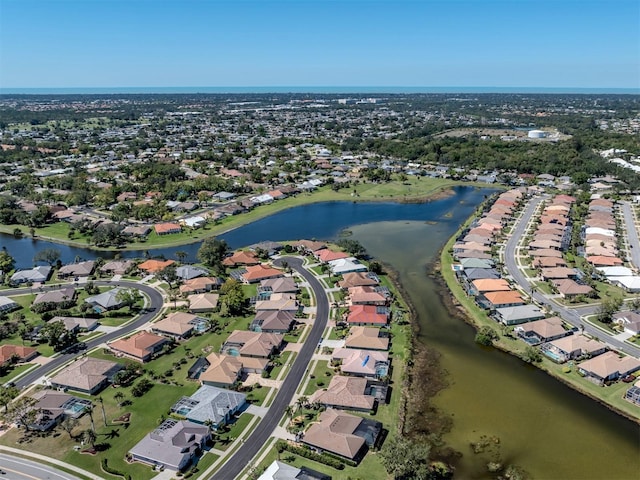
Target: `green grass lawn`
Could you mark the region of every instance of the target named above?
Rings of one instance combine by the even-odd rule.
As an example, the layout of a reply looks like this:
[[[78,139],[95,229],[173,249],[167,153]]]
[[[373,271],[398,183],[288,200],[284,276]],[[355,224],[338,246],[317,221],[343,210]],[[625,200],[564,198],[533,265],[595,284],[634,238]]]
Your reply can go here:
[[[273,360],[279,364],[276,365],[271,369],[269,378],[276,379],[280,373],[291,356],[292,352],[291,351],[281,352],[281,354]]]
[[[304,392],[304,396],[309,396],[317,390],[321,388],[326,388],[329,384],[335,372],[335,370],[329,366],[327,361],[318,361],[311,375],[313,375],[308,384]],[[318,384],[322,382],[322,386]]]
[[[230,428],[225,432],[221,432],[215,435],[215,443],[214,448],[221,450],[226,451],[234,440],[239,437],[245,430],[253,417],[254,416],[245,412],[240,415],[233,424],[229,425]]]
[[[259,406],[263,406],[266,398],[269,393],[272,389],[271,388],[258,385],[258,386],[254,387],[251,391],[246,393],[247,397],[247,401],[255,405]]]
[[[17,376],[22,374],[29,370],[36,368],[39,365],[33,364],[24,364],[20,365],[16,365],[8,371],[6,375],[0,377],[0,385],[11,381],[17,377]]]

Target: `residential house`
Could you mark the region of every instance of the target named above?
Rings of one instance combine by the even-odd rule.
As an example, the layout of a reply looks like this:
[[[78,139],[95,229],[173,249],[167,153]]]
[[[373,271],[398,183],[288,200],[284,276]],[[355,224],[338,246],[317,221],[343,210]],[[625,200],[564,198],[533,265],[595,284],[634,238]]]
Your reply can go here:
[[[94,330],[99,325],[98,320],[94,318],[78,317],[59,316],[55,316],[50,319],[48,323],[52,323],[57,321],[61,321],[64,325],[66,330],[71,331],[81,331],[86,332]]]
[[[179,287],[180,292],[184,295],[195,293],[204,293],[209,292],[212,290],[217,290],[223,283],[221,279],[217,277],[200,277],[185,281],[184,284]]]
[[[250,326],[250,330],[256,332],[279,333],[283,334],[288,332],[295,322],[295,312],[283,310],[275,310],[271,311],[267,310],[261,310],[256,312],[255,317]]]
[[[256,265],[260,263],[260,260],[254,252],[241,250],[235,252],[230,256],[225,258],[222,262],[223,265],[230,267],[241,265]]]
[[[110,349],[118,355],[126,357],[137,361],[144,362],[151,360],[153,356],[161,351],[166,344],[171,342],[163,336],[144,331],[140,331],[127,338],[114,341],[107,344]]]
[[[230,354],[251,357],[269,358],[280,350],[283,340],[283,335],[272,333],[234,330],[229,336],[222,346],[222,352]]]
[[[523,305],[526,303],[518,291],[510,290],[508,291],[485,292],[477,296],[478,304],[484,308],[492,310]]]
[[[20,304],[19,304],[12,299],[8,297],[2,296],[0,296],[0,312],[5,313],[21,308]]]
[[[124,289],[117,287],[116,288],[106,291],[94,296],[86,297],[85,302],[90,304],[99,312],[117,309],[121,307],[124,303],[118,294]]]
[[[350,326],[359,325],[372,325],[379,326],[388,325],[390,318],[390,312],[388,308],[374,305],[350,305],[346,321]]]
[[[347,273],[343,274],[343,279],[337,283],[341,288],[346,290],[353,287],[375,286],[379,286],[379,280],[377,276],[372,272],[355,272],[351,273]]]
[[[350,328],[349,334],[345,340],[345,347],[348,348],[372,350],[388,350],[390,341],[388,335],[383,335],[380,329],[376,328],[361,326],[355,326]]]
[[[269,291],[273,293],[296,293],[299,291],[299,287],[293,278],[289,277],[285,277],[281,278],[278,278],[262,280],[259,287],[259,291]]]
[[[369,395],[369,386],[366,378],[335,375],[331,380],[329,386],[325,389],[321,389],[312,394],[309,398],[310,403],[318,403],[327,407],[370,412],[375,407],[376,399],[373,395]]]
[[[89,261],[86,261],[63,266],[58,270],[57,274],[58,278],[64,279],[70,277],[87,277],[91,275],[95,267],[95,263],[94,259]]]
[[[300,310],[300,306],[297,301],[295,293],[274,293],[266,300],[260,300],[256,301],[255,306],[256,311],[284,311],[296,313]]]
[[[603,385],[608,382],[614,381],[640,370],[640,360],[634,357],[628,356],[620,357],[616,352],[610,351],[578,364],[578,372],[583,375],[589,380],[599,385]]]
[[[297,468],[277,460],[274,460],[258,478],[257,480],[331,480],[330,476],[313,470],[303,466],[304,467]]]
[[[366,286],[350,287],[348,291],[350,301],[352,305],[371,305],[384,306],[389,304],[389,298],[379,287]]]
[[[216,310],[218,306],[219,295],[214,293],[200,293],[187,296],[187,300],[189,304],[188,310],[192,313],[201,313],[212,312]]]
[[[195,278],[209,275],[209,272],[203,268],[190,265],[183,265],[176,268],[176,276],[183,280],[190,280]]]
[[[206,358],[206,363],[203,371],[199,374],[198,379],[203,385],[207,385],[223,387],[230,387],[236,384],[239,380],[243,372],[243,365],[240,357],[215,353],[211,353]]]
[[[497,321],[506,325],[514,325],[541,319],[545,317],[544,313],[537,305],[527,304],[523,305],[509,307],[497,308],[494,313],[494,317]]]
[[[243,282],[247,284],[255,283],[259,282],[263,280],[281,277],[284,277],[284,272],[264,264],[260,264],[258,265],[248,266],[245,271],[241,276]]]
[[[37,356],[38,352],[35,348],[16,345],[6,344],[0,346],[0,365],[5,365],[14,362],[24,363],[28,362]]]
[[[543,344],[541,348],[543,353],[557,363],[563,363],[567,361],[587,357],[593,357],[604,353],[607,349],[606,344],[597,340],[581,335],[571,335],[566,337],[562,338]]]
[[[132,460],[159,467],[180,471],[189,466],[200,453],[210,438],[210,431],[208,426],[201,425],[185,420],[165,419],[160,426],[148,434],[129,451]]]
[[[358,272],[363,272],[368,270],[367,266],[360,263],[356,258],[352,257],[342,258],[334,260],[328,262],[331,272],[335,275],[343,275],[347,273]]]
[[[527,343],[531,345],[537,345],[544,342],[549,342],[572,334],[572,332],[567,330],[563,327],[563,322],[560,317],[554,316],[555,317],[546,318],[521,324],[514,328],[514,332]]]
[[[376,421],[352,415],[332,409],[328,409],[320,414],[318,423],[313,423],[300,440],[319,452],[326,451],[358,462],[366,455],[367,448],[375,445],[382,430],[382,424]]]
[[[616,313],[612,316],[613,322],[623,326],[624,332],[632,335],[636,335],[640,334],[640,314],[634,311],[625,311]]]
[[[132,260],[115,260],[107,262],[100,268],[100,272],[107,274],[111,274],[124,275],[133,267],[134,263]]]
[[[339,252],[331,250],[327,248],[323,248],[312,253],[320,262],[326,263],[340,259],[345,259],[350,257],[349,253],[343,252]]]
[[[32,406],[36,413],[35,419],[29,426],[32,430],[47,431],[52,429],[63,421],[65,417],[77,418],[84,413],[82,406],[90,406],[91,402],[88,400],[77,398],[62,392],[47,390],[41,390],[30,395],[37,402]]]
[[[72,301],[74,300],[76,295],[76,291],[74,287],[67,287],[56,290],[48,290],[44,292],[37,294],[33,302],[33,305],[48,303],[60,304]]]
[[[143,262],[138,265],[138,269],[148,274],[155,274],[171,265],[175,264],[175,260],[162,260],[150,259]]]
[[[208,424],[215,430],[229,423],[234,416],[243,409],[246,404],[246,397],[244,394],[209,385],[202,385],[194,394],[189,397],[183,397],[175,404],[171,408],[171,412],[186,417],[187,420],[199,424]]]
[[[208,327],[208,320],[190,313],[182,312],[173,312],[163,319],[152,324],[151,331],[158,334],[168,336],[180,340],[187,338],[192,335],[196,331],[205,331]]]
[[[92,395],[94,395],[110,384],[116,373],[122,369],[122,365],[115,362],[88,357],[83,357],[70,364],[49,380],[50,385],[54,388],[67,390],[68,389]]]
[[[366,350],[343,348],[335,349],[332,355],[332,360],[341,362],[340,369],[342,373],[352,376],[357,376],[372,379],[380,379],[388,375],[390,362],[387,351],[373,350]]]
[[[558,291],[562,298],[572,299],[582,295],[588,295],[594,290],[588,285],[580,284],[575,281],[571,279],[564,279],[560,280],[553,281],[555,287]]]
[[[156,234],[161,235],[180,233],[182,229],[180,223],[167,222],[165,223],[155,224],[154,227]]]
[[[42,283],[46,282],[49,278],[51,274],[52,270],[52,266],[38,266],[31,269],[20,270],[16,272],[11,276],[10,281],[11,284],[36,283]]]

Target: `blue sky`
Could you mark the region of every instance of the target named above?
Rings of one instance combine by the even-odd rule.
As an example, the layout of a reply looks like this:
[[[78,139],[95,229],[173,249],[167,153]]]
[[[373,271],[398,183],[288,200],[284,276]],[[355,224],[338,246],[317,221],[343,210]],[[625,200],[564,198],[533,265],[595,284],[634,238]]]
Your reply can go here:
[[[344,0],[234,1],[176,0],[0,0],[0,88],[79,87],[291,86],[472,86],[598,88],[640,88],[640,2],[636,0],[442,0]]]

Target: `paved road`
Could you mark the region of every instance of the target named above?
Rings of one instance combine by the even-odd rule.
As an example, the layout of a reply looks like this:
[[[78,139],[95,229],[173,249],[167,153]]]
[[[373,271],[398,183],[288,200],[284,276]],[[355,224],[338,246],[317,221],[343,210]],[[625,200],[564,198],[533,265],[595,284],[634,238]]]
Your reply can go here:
[[[15,480],[79,480],[79,477],[70,474],[56,469],[53,467],[26,459],[0,453],[0,469],[6,473],[0,475],[0,479]]]
[[[137,319],[118,330],[102,335],[85,343],[88,350],[108,341],[126,334],[132,331],[151,320],[160,313],[163,303],[163,299],[161,293],[152,287],[146,285],[133,282],[123,281],[114,282],[110,281],[95,281],[93,284],[101,286],[120,286],[128,288],[136,289],[147,295],[149,301],[146,309]],[[14,382],[18,388],[24,388],[40,378],[81,354],[82,353],[63,353],[54,358],[48,363],[30,372]],[[11,295],[26,294],[34,292],[31,288],[22,288],[20,289],[12,289],[6,293]],[[42,288],[45,290],[59,288],[56,285]],[[1,293],[5,294],[5,290]]]
[[[274,263],[281,263],[285,261],[308,281],[314,292],[317,304],[316,318],[311,331],[303,345],[292,367],[284,381],[267,413],[244,443],[211,478],[217,480],[229,480],[235,478],[249,465],[251,461],[268,440],[281,419],[285,409],[292,399],[316,348],[321,339],[328,320],[329,308],[329,302],[323,287],[313,275],[302,267],[303,259],[291,257],[283,257]]]
[[[625,230],[627,235],[627,239],[629,247],[629,252],[631,259],[631,263],[638,269],[640,269],[640,243],[631,204],[628,202],[624,201],[620,202],[625,224]]]
[[[508,272],[524,291],[531,294],[533,298],[538,304],[547,306],[572,325],[597,338],[618,350],[640,358],[640,347],[618,340],[611,335],[580,318],[584,315],[589,315],[594,313],[598,310],[598,306],[590,306],[574,308],[569,308],[554,301],[538,291],[531,293],[531,287],[530,283],[518,266],[516,260],[517,247],[537,207],[545,198],[537,197],[528,204],[506,244],[504,258],[505,266]]]

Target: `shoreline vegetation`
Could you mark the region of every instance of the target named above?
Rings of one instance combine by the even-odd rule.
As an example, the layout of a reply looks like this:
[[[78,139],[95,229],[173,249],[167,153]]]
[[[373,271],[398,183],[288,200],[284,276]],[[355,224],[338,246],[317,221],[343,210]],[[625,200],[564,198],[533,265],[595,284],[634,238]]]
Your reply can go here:
[[[486,326],[496,329],[499,337],[491,343],[493,347],[519,358],[526,363],[525,352],[526,347],[523,342],[496,328],[497,324],[466,295],[455,277],[452,267],[454,262],[450,251],[458,235],[473,219],[477,214],[478,209],[456,232],[443,247],[440,253],[439,260],[428,269],[438,284],[450,295],[441,295],[444,304],[451,315],[464,321],[477,331]],[[564,370],[562,365],[558,365],[543,357],[540,362],[533,363],[533,365],[569,387],[602,405],[619,415],[635,423],[640,425],[640,419],[630,403],[625,401],[620,395],[616,396],[618,390],[611,387],[606,392],[603,387],[592,384],[586,380],[580,382],[575,372],[568,372]]]
[[[404,181],[397,180],[382,184],[367,183],[357,185],[353,188],[334,191],[328,186],[322,187],[312,193],[303,193],[266,205],[257,206],[249,212],[227,217],[213,224],[207,224],[204,228],[193,230],[186,230],[180,233],[160,236],[153,232],[143,241],[127,244],[122,247],[98,247],[89,243],[89,238],[69,239],[70,224],[60,222],[31,230],[23,225],[0,225],[0,233],[12,234],[19,228],[23,237],[31,237],[35,240],[42,240],[97,251],[141,251],[177,247],[200,242],[208,238],[221,235],[248,224],[294,207],[324,202],[359,202],[426,203],[452,196],[454,186],[497,187],[493,185],[459,181],[416,177]]]

